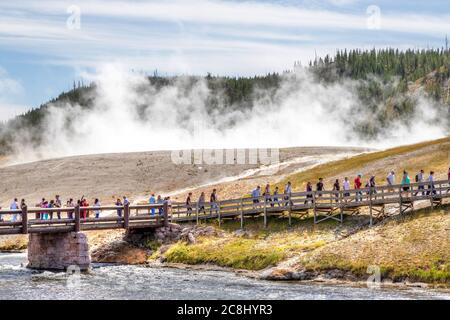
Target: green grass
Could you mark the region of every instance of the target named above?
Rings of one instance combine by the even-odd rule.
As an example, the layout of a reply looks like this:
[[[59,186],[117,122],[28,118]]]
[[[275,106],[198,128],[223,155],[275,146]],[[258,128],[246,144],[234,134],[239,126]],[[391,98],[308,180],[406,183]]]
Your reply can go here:
[[[236,238],[222,243],[216,239],[216,241],[210,239],[200,244],[194,245],[190,245],[180,242],[171,247],[165,254],[166,261],[170,262],[192,264],[212,264],[224,267],[229,267],[237,269],[258,270],[275,265],[286,257],[285,253],[281,248],[273,247],[258,247],[258,241],[253,239],[246,239]]]

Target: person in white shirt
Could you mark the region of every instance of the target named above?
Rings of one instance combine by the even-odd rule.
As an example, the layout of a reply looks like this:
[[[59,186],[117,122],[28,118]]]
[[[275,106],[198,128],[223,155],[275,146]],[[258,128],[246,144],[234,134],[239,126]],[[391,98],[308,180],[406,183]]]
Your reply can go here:
[[[430,174],[428,178],[428,188],[427,195],[434,194],[436,194],[436,192],[434,184],[434,171],[430,171]]]
[[[100,203],[99,199],[95,199],[94,204],[95,205],[93,205],[95,209],[94,210],[95,217],[97,220],[100,216],[100,210],[99,208],[101,207],[101,203]]]
[[[286,185],[284,191],[284,199],[286,200],[290,199],[290,198],[292,191],[292,186],[290,180]],[[292,204],[292,201],[286,201],[285,206],[289,206],[289,204]]]
[[[13,210],[18,210],[19,208],[18,201],[16,197],[10,205],[10,209]],[[16,222],[17,220],[17,216],[18,216],[17,214],[13,214],[12,219],[13,222]]]
[[[393,171],[391,171],[387,177],[386,180],[387,180],[387,184],[388,186],[392,186],[395,185],[395,172]],[[393,188],[389,188],[389,191],[394,191],[394,189]]]
[[[350,182],[348,178],[349,177],[345,177],[343,183],[344,197],[346,197],[350,196],[349,189],[350,191]]]

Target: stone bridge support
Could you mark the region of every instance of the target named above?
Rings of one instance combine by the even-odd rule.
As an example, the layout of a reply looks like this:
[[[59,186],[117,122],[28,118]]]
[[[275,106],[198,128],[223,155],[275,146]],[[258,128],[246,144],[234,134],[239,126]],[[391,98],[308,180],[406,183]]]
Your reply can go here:
[[[65,270],[70,266],[77,266],[81,271],[85,271],[89,269],[91,260],[89,253],[89,248],[87,238],[85,234],[81,232],[71,232],[67,233],[33,233],[29,235],[28,254],[28,268],[48,270]]]

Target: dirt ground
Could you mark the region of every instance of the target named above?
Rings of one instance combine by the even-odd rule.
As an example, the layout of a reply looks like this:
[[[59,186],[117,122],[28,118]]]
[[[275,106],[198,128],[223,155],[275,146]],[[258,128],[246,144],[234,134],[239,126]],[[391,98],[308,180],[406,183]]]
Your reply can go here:
[[[3,165],[0,169],[0,205],[4,207],[8,205],[14,197],[26,199],[28,206],[34,206],[42,197],[52,198],[57,194],[61,195],[63,201],[71,197],[77,199],[84,195],[88,199],[99,198],[103,205],[112,203],[115,198],[125,195],[136,201],[146,199],[151,192],[164,195],[174,195],[183,193],[179,200],[184,197],[184,191],[190,188],[205,188],[212,184],[223,183],[223,190],[234,190],[235,192],[227,191],[225,195],[232,195],[250,188],[249,185],[272,178],[277,178],[315,164],[360,153],[368,150],[361,148],[311,147],[281,149],[279,153],[279,166],[266,166],[259,164],[223,164],[219,165],[195,164],[176,164],[172,161],[171,152],[148,152],[113,154],[90,155],[47,160],[17,165]],[[238,181],[235,184],[228,181]],[[225,193],[220,196],[224,198]]]

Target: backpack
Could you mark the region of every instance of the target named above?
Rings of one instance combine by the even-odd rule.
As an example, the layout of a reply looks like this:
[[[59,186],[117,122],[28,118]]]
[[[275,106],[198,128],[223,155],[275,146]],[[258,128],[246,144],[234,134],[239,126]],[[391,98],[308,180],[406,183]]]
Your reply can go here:
[[[415,177],[415,182],[419,182],[419,176],[417,173]]]

